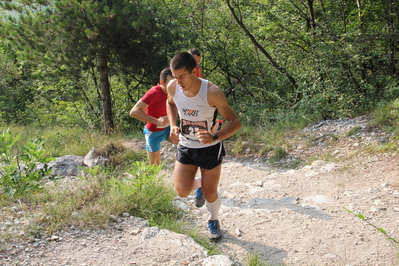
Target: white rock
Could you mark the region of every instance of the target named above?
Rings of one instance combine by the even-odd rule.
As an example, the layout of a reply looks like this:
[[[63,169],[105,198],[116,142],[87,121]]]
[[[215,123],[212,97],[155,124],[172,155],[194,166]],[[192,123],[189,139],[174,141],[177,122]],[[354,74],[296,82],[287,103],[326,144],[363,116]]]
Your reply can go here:
[[[236,236],[239,237],[240,237],[242,232],[241,231],[238,227],[234,229],[236,230],[234,231]]]
[[[229,257],[224,255],[215,255],[209,257],[204,260],[202,265],[205,266],[233,266],[237,264]]]
[[[309,171],[305,174],[305,177],[313,177],[318,175],[319,173],[315,171],[311,170]]]
[[[313,168],[314,169],[318,169],[325,165],[327,163],[323,160],[317,160],[315,161],[311,164],[312,169]]]

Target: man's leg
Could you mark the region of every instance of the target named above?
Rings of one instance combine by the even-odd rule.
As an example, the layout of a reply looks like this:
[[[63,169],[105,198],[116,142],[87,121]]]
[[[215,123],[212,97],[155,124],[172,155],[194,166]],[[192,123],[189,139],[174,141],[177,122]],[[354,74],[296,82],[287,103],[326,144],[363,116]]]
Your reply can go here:
[[[154,164],[158,165],[160,163],[161,159],[161,155],[160,151],[153,152],[147,151],[147,155],[150,163],[150,165]]]
[[[198,166],[189,164],[183,164],[178,161],[176,161],[174,171],[174,183],[175,189],[180,197],[187,197],[192,191],[194,185],[195,175],[198,169]]]
[[[210,170],[201,168],[202,180],[202,189],[204,193],[206,200],[206,207],[210,215],[208,222],[208,226],[210,234],[210,240],[215,241],[219,241],[221,237],[220,224],[218,218],[219,211],[221,206],[221,199],[218,194],[218,186],[220,178],[221,168],[221,164]]]
[[[160,153],[161,146],[161,142],[167,139],[168,135],[169,135],[168,130],[166,130],[154,132],[149,131],[147,128],[144,128],[143,133],[145,134],[146,142],[146,146],[147,156],[151,165],[154,164],[159,164],[161,160],[161,151]]]
[[[191,190],[193,191],[197,189],[197,188],[201,188],[201,177],[195,177],[194,182],[193,180],[193,185]]]
[[[201,168],[201,186],[205,197],[207,201],[211,203],[215,201],[216,200],[218,196],[217,192],[220,178],[222,164],[218,165],[212,169],[207,169]]]
[[[195,196],[196,196],[195,201],[197,207],[202,207],[205,203],[205,199],[201,191],[201,197],[202,198],[198,199],[198,189],[201,190],[201,183],[201,177],[195,177],[198,167],[194,165],[186,165],[176,161],[175,169],[174,174],[175,172],[175,188],[179,195],[179,196],[183,197],[187,196],[187,188],[188,190],[190,180],[192,180],[191,184],[192,184],[188,194],[195,190],[196,191]],[[194,171],[195,168],[194,177],[193,179],[191,171]]]

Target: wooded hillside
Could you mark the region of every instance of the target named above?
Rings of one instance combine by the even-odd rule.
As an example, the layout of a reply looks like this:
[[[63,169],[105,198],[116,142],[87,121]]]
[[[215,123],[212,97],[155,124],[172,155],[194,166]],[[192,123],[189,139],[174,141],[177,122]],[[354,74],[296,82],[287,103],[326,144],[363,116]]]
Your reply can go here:
[[[111,132],[115,130],[126,131],[142,127],[141,123],[128,116],[129,110],[146,90],[158,82],[160,71],[169,64],[169,60],[176,52],[196,47],[202,52],[202,66],[205,77],[221,87],[244,123],[256,126],[285,117],[305,117],[308,121],[367,113],[379,104],[391,101],[399,97],[398,61],[399,37],[399,1],[343,0],[338,1],[322,0],[177,0],[115,0],[111,1],[73,0],[19,0],[15,1],[1,1],[0,52],[0,116],[2,123],[81,126]]]

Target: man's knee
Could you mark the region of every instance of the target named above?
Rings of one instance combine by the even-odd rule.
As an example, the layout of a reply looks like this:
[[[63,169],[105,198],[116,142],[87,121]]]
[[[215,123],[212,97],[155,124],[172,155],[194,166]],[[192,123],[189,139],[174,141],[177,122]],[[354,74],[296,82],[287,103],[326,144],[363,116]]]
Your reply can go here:
[[[157,165],[159,164],[161,159],[160,157],[160,153],[159,151],[155,152],[151,152],[147,151],[148,158],[150,162],[150,164],[157,164]]]
[[[191,189],[179,186],[175,186],[175,189],[179,197],[186,197],[191,193]]]
[[[218,195],[217,190],[206,191],[203,189],[202,188],[204,196],[207,201],[211,203],[215,201],[218,197]]]

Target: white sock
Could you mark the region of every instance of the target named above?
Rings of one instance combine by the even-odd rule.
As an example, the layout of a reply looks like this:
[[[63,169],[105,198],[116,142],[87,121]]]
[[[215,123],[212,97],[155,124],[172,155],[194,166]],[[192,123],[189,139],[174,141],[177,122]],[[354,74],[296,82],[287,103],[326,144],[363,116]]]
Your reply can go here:
[[[195,177],[192,187],[191,191],[197,190],[196,189],[201,187],[201,177]]]
[[[210,203],[207,200],[206,203],[206,207],[209,213],[210,213],[210,217],[209,220],[218,220],[218,216],[221,205],[221,199],[219,195],[218,195],[217,199],[214,202]]]

